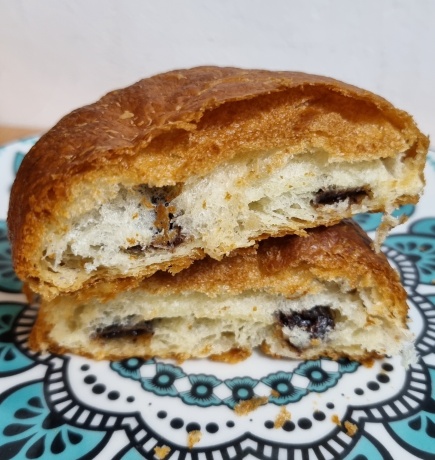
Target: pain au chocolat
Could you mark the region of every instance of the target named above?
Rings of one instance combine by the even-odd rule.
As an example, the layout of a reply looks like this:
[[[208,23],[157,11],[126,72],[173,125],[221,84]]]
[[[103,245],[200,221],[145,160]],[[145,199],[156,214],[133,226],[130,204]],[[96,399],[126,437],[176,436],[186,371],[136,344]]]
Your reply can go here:
[[[177,70],[147,78],[127,88],[111,92],[95,103],[73,111],[41,138],[24,159],[11,192],[8,223],[16,272],[34,291],[49,299],[103,282],[147,277],[160,270],[176,273],[205,256],[218,260],[237,249],[252,246],[261,239],[289,234],[305,235],[307,229],[323,225],[332,225],[357,213],[371,211],[390,212],[400,204],[417,202],[424,183],[423,170],[428,143],[408,114],[395,108],[381,97],[333,79],[301,73],[210,67],[200,67],[187,70]]]
[[[344,221],[336,225],[307,230],[306,238],[294,235],[262,240],[257,246],[238,250],[219,261],[208,256],[175,275],[160,271],[126,290],[123,280],[96,284],[88,289],[43,302],[30,338],[31,347],[35,350],[62,353],[70,352],[98,359],[121,359],[133,356],[148,358],[155,356],[180,360],[206,357],[231,362],[245,358],[257,347],[267,354],[277,357],[313,359],[321,356],[335,358],[346,357],[361,361],[385,355],[395,355],[406,349],[412,337],[406,326],[407,313],[406,294],[396,273],[389,264],[384,254],[375,252],[367,235],[352,221]]]

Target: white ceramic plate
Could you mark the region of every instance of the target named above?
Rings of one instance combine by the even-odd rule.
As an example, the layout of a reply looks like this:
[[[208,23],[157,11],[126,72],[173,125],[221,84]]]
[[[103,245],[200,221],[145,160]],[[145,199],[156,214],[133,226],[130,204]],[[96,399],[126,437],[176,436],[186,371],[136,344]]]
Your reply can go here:
[[[435,458],[435,205],[435,152],[430,153],[426,170],[427,182],[426,192],[417,206],[405,206],[396,212],[410,216],[408,222],[393,231],[383,248],[393,265],[400,273],[409,295],[411,329],[416,333],[419,362],[406,371],[397,357],[386,358],[369,368],[347,361],[316,360],[307,362],[269,359],[257,354],[235,366],[206,360],[188,361],[181,365],[157,360],[144,361],[134,358],[120,362],[96,362],[76,356],[39,355],[27,350],[27,338],[37,311],[34,306],[27,305],[12,269],[5,222],[9,190],[22,158],[37,139],[29,138],[0,147],[0,459],[115,459],[132,460],[146,458],[224,460],[243,459],[339,459],[358,460]],[[254,396],[267,396],[269,402],[244,416],[234,413],[236,403]],[[379,223],[379,214],[357,216],[358,222],[370,233]]]

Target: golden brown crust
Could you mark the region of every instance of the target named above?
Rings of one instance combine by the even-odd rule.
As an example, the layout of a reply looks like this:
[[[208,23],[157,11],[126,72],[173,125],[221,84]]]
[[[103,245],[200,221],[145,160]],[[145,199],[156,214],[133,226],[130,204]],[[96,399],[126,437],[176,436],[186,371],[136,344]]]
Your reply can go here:
[[[235,156],[292,145],[293,153],[301,152],[307,147],[324,149],[335,154],[334,161],[367,159],[390,156],[406,150],[417,168],[422,170],[428,141],[418,130],[411,117],[376,95],[332,79],[295,72],[277,72],[211,67],[200,67],[170,72],[143,80],[127,88],[109,93],[97,102],[77,110],[66,116],[40,140],[24,159],[11,193],[8,223],[15,267],[19,276],[37,283],[38,273],[31,255],[40,253],[42,229],[59,225],[55,219],[68,213],[68,204],[74,200],[74,187],[90,186],[102,177],[108,182],[121,180],[126,186],[143,183],[153,186],[174,185],[193,175],[202,175]]]

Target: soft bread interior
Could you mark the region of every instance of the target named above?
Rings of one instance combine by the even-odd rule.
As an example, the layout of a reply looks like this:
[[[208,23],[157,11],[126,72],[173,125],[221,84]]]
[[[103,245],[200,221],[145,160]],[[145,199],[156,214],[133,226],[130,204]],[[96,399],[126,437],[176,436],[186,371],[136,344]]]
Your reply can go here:
[[[168,269],[176,260],[202,257],[204,253],[218,260],[236,248],[251,246],[259,237],[289,233],[304,234],[304,229],[324,224],[330,225],[359,212],[376,211],[391,211],[394,204],[418,195],[422,186],[422,178],[408,165],[406,153],[399,153],[393,158],[353,162],[332,162],[325,151],[308,151],[291,155],[282,150],[241,157],[219,166],[206,176],[193,176],[184,183],[168,187],[149,187],[143,184],[131,185],[118,184],[105,191],[105,183],[93,184],[100,192],[100,201],[91,209],[69,215],[61,225],[46,234],[42,264],[45,268],[47,279],[62,291],[73,291],[88,280],[142,275],[158,264],[165,264]],[[86,203],[86,196],[78,197],[76,203]]]
[[[154,295],[140,289],[121,293],[114,299],[104,302],[94,300],[78,303],[66,297],[58,299],[42,306],[39,321],[46,326],[44,342],[39,336],[39,346],[43,349],[54,345],[54,350],[68,351],[91,356],[95,358],[121,358],[136,356],[184,359],[191,357],[230,356],[240,356],[240,350],[245,350],[248,356],[253,347],[261,347],[266,353],[276,356],[308,359],[323,356],[335,358],[345,356],[355,359],[365,359],[373,355],[396,354],[401,350],[404,340],[410,339],[410,335],[400,320],[382,307],[374,289],[347,290],[345,285],[332,282],[316,286],[308,296],[298,291],[290,298],[265,292],[246,291],[236,296],[220,295],[213,297],[197,292],[186,292],[181,295]],[[42,331],[34,331],[34,340]]]
[[[78,353],[100,359],[136,356],[184,359],[191,357],[224,356],[228,359],[249,354],[255,346],[274,356],[309,358],[321,356],[337,357],[344,356],[359,360],[386,354],[396,354],[410,336],[406,328],[407,307],[406,294],[396,273],[389,264],[384,254],[374,252],[367,236],[353,221],[344,221],[336,225],[308,230],[306,237],[290,236],[264,239],[256,246],[235,251],[220,261],[207,257],[174,275],[162,271],[132,286],[129,281],[117,280],[111,283],[100,283],[70,295],[61,295],[50,301],[44,300],[31,336],[31,344],[34,349]]]

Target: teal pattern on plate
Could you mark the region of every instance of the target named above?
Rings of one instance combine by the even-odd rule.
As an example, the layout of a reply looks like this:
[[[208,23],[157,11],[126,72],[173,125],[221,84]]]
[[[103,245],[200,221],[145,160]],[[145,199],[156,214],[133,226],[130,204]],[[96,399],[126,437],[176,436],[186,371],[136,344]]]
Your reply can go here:
[[[395,440],[416,455],[422,458],[435,458],[435,368],[429,368],[429,372],[431,380],[432,392],[425,404],[425,408],[416,414],[399,421],[390,423],[389,426],[390,432],[395,436]]]
[[[302,362],[293,372],[281,372],[269,374],[259,379],[255,379],[248,377],[240,377],[222,380],[213,375],[197,374],[187,375],[181,367],[157,362],[156,360],[142,360],[137,357],[125,360],[111,363],[111,368],[120,375],[127,378],[140,381],[143,389],[159,396],[167,396],[180,398],[185,404],[204,407],[222,405],[226,405],[232,409],[240,402],[259,396],[255,391],[256,386],[261,382],[278,392],[280,396],[271,396],[270,402],[277,405],[284,405],[301,400],[306,395],[312,392],[321,393],[335,386],[344,374],[353,373],[358,369],[359,364],[345,359],[338,360],[338,372],[325,371],[322,367],[322,362],[327,360],[319,360]],[[298,387],[292,383],[293,373],[309,379],[309,383],[307,389]],[[222,384],[231,390],[232,395],[221,400],[215,393],[215,389]],[[156,366],[155,373],[152,377],[141,378],[141,367],[150,366]],[[191,388],[178,393],[175,383],[181,379],[187,379]]]
[[[0,417],[0,456],[1,460],[22,459],[38,459],[51,460],[64,458],[73,459],[84,458],[83,453],[86,452],[86,457],[91,458],[94,450],[101,451],[101,444],[107,442],[107,432],[86,430],[66,424],[62,418],[51,411],[45,400],[43,382],[35,382],[16,389],[11,393],[3,396],[0,402],[0,414],[9,414],[9,417]]]
[[[11,254],[11,250],[7,234],[7,229],[6,222],[0,219],[0,291],[2,291],[14,293],[18,293],[22,291],[22,283],[16,276],[12,266]]]
[[[18,372],[22,372],[35,364],[33,360],[22,351],[15,343],[13,329],[15,323],[18,317],[27,307],[25,304],[5,302],[0,302],[0,377],[10,375]]]

